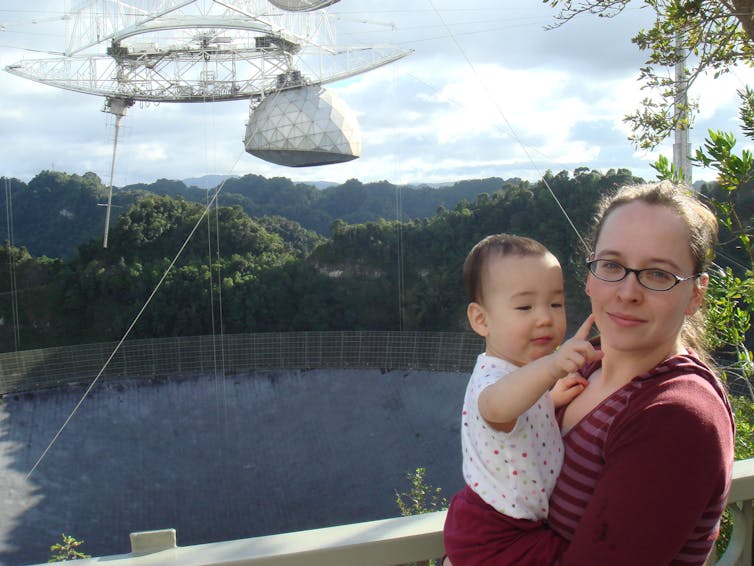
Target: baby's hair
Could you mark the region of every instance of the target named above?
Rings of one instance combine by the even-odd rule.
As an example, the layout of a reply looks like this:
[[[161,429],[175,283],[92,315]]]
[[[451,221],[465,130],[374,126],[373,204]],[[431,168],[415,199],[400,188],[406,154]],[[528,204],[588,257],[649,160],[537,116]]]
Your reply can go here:
[[[467,296],[469,302],[481,303],[483,294],[483,276],[485,268],[492,257],[507,257],[511,256],[524,257],[541,257],[550,253],[548,249],[541,243],[531,238],[502,233],[487,236],[475,245],[469,253],[464,263],[463,272],[464,284]]]

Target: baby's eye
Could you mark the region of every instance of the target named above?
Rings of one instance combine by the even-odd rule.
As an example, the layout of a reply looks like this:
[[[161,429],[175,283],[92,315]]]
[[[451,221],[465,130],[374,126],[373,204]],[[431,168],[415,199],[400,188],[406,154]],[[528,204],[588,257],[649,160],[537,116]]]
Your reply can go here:
[[[514,307],[516,308],[516,310],[526,311],[531,310],[531,306],[527,305],[523,306]]]
[[[555,302],[557,303],[552,303],[551,306],[553,308],[563,308],[563,304],[561,303],[559,303]]]

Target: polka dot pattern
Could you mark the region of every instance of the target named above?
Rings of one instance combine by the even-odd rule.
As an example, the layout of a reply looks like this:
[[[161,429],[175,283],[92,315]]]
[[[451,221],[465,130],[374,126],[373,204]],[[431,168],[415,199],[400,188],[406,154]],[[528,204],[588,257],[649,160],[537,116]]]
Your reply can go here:
[[[563,445],[560,432],[554,414],[554,408],[549,393],[545,393],[537,402],[518,419],[512,431],[507,433],[490,428],[478,412],[478,397],[482,390],[518,367],[503,360],[481,353],[467,387],[462,414],[462,430],[463,472],[466,483],[486,502],[502,513],[513,517],[537,520],[546,518],[548,510],[548,501],[563,461]]]

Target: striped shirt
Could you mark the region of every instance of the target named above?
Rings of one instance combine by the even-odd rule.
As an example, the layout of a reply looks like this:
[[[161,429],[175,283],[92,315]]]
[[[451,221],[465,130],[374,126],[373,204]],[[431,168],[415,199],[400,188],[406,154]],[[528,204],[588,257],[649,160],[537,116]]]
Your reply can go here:
[[[610,395],[564,435],[565,461],[550,501],[549,525],[557,533],[571,542],[562,559],[562,564],[658,565],[703,563],[717,535],[719,518],[724,508],[730,483],[733,455],[733,424],[726,397],[719,382],[706,366],[690,354],[674,356]]]

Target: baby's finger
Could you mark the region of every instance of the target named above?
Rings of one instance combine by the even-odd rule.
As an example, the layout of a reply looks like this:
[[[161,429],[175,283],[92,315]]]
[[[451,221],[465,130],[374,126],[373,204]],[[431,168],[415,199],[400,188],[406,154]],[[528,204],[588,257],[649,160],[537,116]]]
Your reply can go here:
[[[581,340],[587,340],[589,336],[590,331],[594,323],[594,315],[592,312],[585,320],[579,328],[574,335],[574,338],[577,338]]]
[[[583,377],[582,375],[577,372],[571,372],[566,377],[562,378],[564,384],[569,387],[575,385],[581,385],[585,386],[588,385],[588,380]]]

